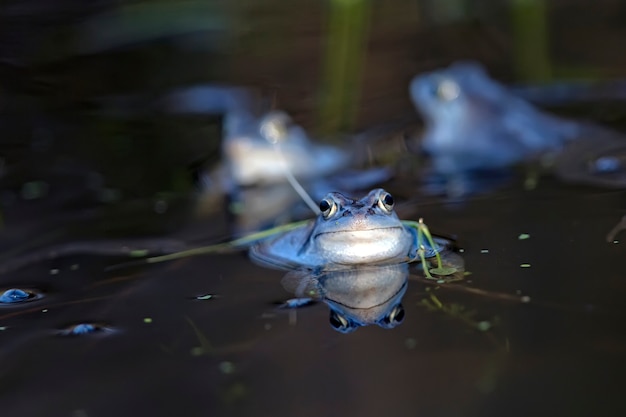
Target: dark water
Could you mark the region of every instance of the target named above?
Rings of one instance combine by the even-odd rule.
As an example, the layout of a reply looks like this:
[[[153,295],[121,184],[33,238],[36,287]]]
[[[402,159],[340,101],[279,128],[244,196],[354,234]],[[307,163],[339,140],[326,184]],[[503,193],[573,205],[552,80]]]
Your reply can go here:
[[[298,310],[279,309],[275,303],[294,297],[280,285],[284,273],[254,266],[244,252],[196,257],[140,268],[105,270],[126,258],[83,254],[38,261],[0,275],[0,289],[20,288],[37,294],[24,302],[0,305],[0,407],[3,416],[202,416],[206,415],[347,416],[556,416],[621,415],[624,411],[622,375],[626,372],[625,233],[609,244],[604,237],[626,211],[626,192],[558,183],[548,176],[533,190],[525,190],[521,176],[503,188],[453,204],[422,194],[405,157],[396,156],[399,177],[383,185],[397,197],[401,219],[424,218],[432,231],[457,237],[468,275],[457,285],[427,285],[414,265],[404,299],[405,321],[390,331],[372,325],[344,335],[330,328],[328,307],[321,302]],[[3,159],[1,257],[4,267],[14,257],[52,244],[109,239],[174,239],[180,242],[217,242],[231,236],[222,198],[206,200],[200,217],[189,168],[202,161],[210,166],[218,160],[219,119],[199,117],[166,117],[152,113],[152,97],[179,85],[217,81],[251,85],[276,94],[280,104],[309,129],[369,129],[409,116],[412,127],[421,124],[409,102],[406,86],[411,75],[462,58],[478,58],[503,79],[519,81],[580,74],[590,77],[620,77],[626,72],[622,51],[621,4],[554,3],[544,11],[549,38],[532,40],[514,23],[530,14],[541,21],[541,2],[527,14],[510,6],[443,8],[427,1],[400,6],[371,6],[368,53],[358,67],[363,86],[354,100],[358,117],[321,121],[316,93],[330,87],[321,83],[324,54],[321,41],[331,9],[310,1],[297,5],[214,5],[223,25],[181,35],[168,24],[162,36],[124,37],[108,49],[95,41],[73,46],[74,28],[101,10],[59,3],[54,14],[33,2],[0,7],[6,23],[0,32],[2,76],[0,99]],[[624,103],[603,101],[571,110],[575,116],[623,127]],[[96,325],[93,334],[70,334],[80,324]],[[527,43],[548,44],[547,51],[527,49]],[[135,101],[102,99],[134,95]]]

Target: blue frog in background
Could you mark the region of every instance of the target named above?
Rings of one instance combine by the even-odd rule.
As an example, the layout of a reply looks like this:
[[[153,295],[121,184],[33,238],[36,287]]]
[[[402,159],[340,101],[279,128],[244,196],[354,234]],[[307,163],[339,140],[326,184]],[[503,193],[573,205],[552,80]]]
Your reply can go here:
[[[607,156],[601,149],[609,148],[613,151],[624,152],[626,143],[621,135],[598,126],[562,118],[544,113],[514,94],[505,86],[491,79],[477,62],[458,62],[446,68],[418,75],[410,82],[410,95],[415,106],[424,118],[426,127],[421,142],[422,149],[431,159],[434,173],[454,185],[455,192],[462,194],[468,191],[469,179],[481,173],[501,173],[510,166],[529,161],[552,161],[555,174],[566,181],[597,185],[622,187],[626,186],[626,173],[618,157]],[[598,145],[570,148],[571,144],[582,141]]]

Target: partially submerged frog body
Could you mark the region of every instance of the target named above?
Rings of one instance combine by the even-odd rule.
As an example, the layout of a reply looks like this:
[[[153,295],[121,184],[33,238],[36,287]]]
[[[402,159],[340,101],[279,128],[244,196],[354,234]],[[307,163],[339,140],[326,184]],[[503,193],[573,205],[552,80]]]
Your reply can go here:
[[[334,329],[343,333],[349,333],[360,327],[374,324],[384,328],[393,328],[402,322],[404,318],[404,310],[401,301],[407,289],[409,272],[408,264],[398,264],[381,266],[363,266],[345,270],[330,271],[319,273],[301,270],[289,272],[282,280],[283,286],[298,297],[306,296],[323,302],[328,305],[330,312],[329,322]]]
[[[289,170],[296,178],[304,180],[325,177],[345,168],[350,163],[350,156],[347,151],[331,146],[315,145],[309,138],[303,128],[293,123],[290,117],[284,112],[275,110],[267,113],[259,119],[251,118],[247,115],[234,112],[227,114],[224,127],[223,152],[230,176],[239,185],[245,186],[281,182],[285,182],[285,170]],[[280,153],[272,142],[279,142]]]
[[[469,62],[461,62],[444,69],[416,76],[410,84],[410,92],[413,103],[425,119],[426,127],[421,146],[431,156],[435,172],[448,176],[452,176],[475,170],[499,169],[552,152],[558,152],[568,142],[581,137],[581,124],[545,114],[513,94],[504,86],[489,78],[480,65]]]
[[[289,269],[304,268],[316,270],[333,270],[350,268],[360,265],[376,265],[405,263],[417,259],[419,246],[423,247],[424,257],[431,257],[445,248],[446,242],[440,240],[435,243],[436,247],[432,247],[420,239],[415,228],[407,226],[400,221],[393,209],[394,201],[392,196],[383,189],[374,189],[361,199],[355,200],[336,192],[329,193],[320,203],[321,214],[315,219],[299,227],[254,245],[250,250],[250,255],[253,260],[264,265],[281,269]]]
[[[327,176],[343,169],[352,162],[351,152],[332,146],[320,145],[313,142],[302,127],[294,123],[287,113],[276,109],[258,113],[257,108],[263,106],[258,103],[251,91],[243,88],[214,85],[202,85],[179,90],[169,95],[165,102],[170,111],[186,114],[216,114],[224,116],[223,123],[222,151],[226,170],[227,180],[233,182],[232,186],[243,186],[260,185],[286,181],[285,169],[289,170],[297,179],[305,180]],[[277,141],[280,148],[280,155],[276,148]]]

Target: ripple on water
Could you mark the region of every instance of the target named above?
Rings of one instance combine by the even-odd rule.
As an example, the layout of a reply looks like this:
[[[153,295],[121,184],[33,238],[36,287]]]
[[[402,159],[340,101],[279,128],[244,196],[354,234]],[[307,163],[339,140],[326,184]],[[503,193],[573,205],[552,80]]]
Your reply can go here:
[[[21,304],[26,302],[30,302],[39,299],[43,297],[43,293],[38,290],[30,288],[10,288],[2,291],[0,295],[0,307],[5,306],[13,306],[17,304]]]

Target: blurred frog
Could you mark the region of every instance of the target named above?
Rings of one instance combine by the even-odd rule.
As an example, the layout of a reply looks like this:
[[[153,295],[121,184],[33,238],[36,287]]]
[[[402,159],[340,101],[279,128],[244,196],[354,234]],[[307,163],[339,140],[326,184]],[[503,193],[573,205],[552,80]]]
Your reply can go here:
[[[199,175],[201,186],[207,193],[223,192],[230,196],[235,214],[247,217],[240,222],[242,232],[248,232],[262,226],[263,221],[287,218],[286,213],[300,201],[300,197],[294,191],[288,181],[290,177],[302,183],[303,189],[317,201],[330,191],[339,190],[346,192],[368,188],[391,178],[391,170],[383,167],[364,170],[349,170],[350,166],[360,165],[353,148],[317,144],[311,140],[305,130],[294,122],[286,112],[278,110],[271,110],[264,113],[254,110],[260,106],[251,91],[242,88],[223,86],[197,86],[176,91],[167,98],[166,107],[171,111],[179,113],[223,114],[222,165],[212,172],[204,172]]]
[[[556,164],[567,163],[565,159],[558,159],[558,155],[571,144],[583,139],[596,142],[598,148],[614,145],[621,136],[601,127],[562,118],[544,113],[514,94],[505,86],[491,79],[479,64],[471,62],[458,62],[447,68],[416,76],[410,83],[410,93],[414,104],[425,120],[426,128],[422,140],[422,149],[431,157],[434,172],[455,185],[457,191],[462,193],[471,177],[482,172],[500,172],[511,165],[532,161],[550,161]],[[579,153],[570,153],[569,158],[579,158]]]

